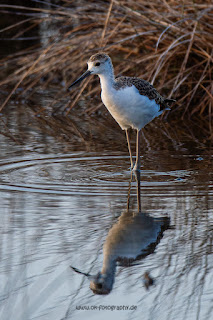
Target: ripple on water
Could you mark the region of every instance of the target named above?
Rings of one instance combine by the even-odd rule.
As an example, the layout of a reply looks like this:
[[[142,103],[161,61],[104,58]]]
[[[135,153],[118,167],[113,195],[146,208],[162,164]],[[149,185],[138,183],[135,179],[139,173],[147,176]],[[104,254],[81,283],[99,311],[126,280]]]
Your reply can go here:
[[[92,154],[77,153],[73,154],[66,154],[36,157],[32,158],[27,157],[17,157],[12,160],[6,159],[0,161],[0,189],[5,190],[27,192],[32,192],[63,195],[74,195],[78,194],[83,195],[112,195],[119,196],[123,193],[126,194],[131,174],[128,168],[129,164],[129,157],[122,155],[109,155],[95,156]],[[187,183],[190,178],[191,172],[187,170],[168,171],[142,170],[141,175],[141,187],[150,190],[158,195],[162,194],[162,188],[167,190],[168,194],[173,193],[174,185]]]

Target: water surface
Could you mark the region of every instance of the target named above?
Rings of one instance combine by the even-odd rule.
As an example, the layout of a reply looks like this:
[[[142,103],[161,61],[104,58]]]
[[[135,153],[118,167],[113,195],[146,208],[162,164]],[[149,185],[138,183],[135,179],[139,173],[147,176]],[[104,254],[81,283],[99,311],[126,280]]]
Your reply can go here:
[[[17,142],[4,135],[0,136],[1,151],[0,168],[0,215],[1,219],[0,248],[0,319],[53,319],[107,319],[111,317],[118,319],[211,319],[213,315],[212,304],[213,288],[212,269],[213,265],[212,248],[213,207],[212,152],[210,148],[196,146],[188,141],[183,140],[175,141],[164,137],[159,138],[159,130],[153,130],[151,140],[147,141],[145,132],[142,149],[141,194],[141,212],[153,219],[169,219],[169,227],[164,231],[152,253],[116,267],[115,280],[111,292],[107,295],[95,295],[90,289],[87,277],[72,270],[70,265],[86,273],[95,274],[102,269],[103,257],[103,246],[109,234],[119,221],[119,217],[126,214],[131,175],[129,168],[129,161],[125,138],[118,128],[106,130],[108,122],[103,122],[101,128],[76,120],[75,136],[70,133],[70,141],[57,133],[61,129],[55,127],[55,135],[40,122],[24,113],[18,119],[16,109],[12,107],[7,116],[7,125]],[[133,176],[129,201],[129,214],[137,217],[137,183]],[[148,271],[154,280],[154,285],[146,289],[143,282],[143,274]],[[97,131],[89,134],[90,127]],[[84,131],[87,127],[87,137]]]

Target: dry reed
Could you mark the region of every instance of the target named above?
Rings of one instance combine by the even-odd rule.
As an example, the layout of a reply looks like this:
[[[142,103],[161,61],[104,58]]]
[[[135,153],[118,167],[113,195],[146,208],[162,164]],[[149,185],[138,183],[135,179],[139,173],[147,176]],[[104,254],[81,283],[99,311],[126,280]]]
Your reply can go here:
[[[97,80],[95,77],[84,83],[81,89],[77,87],[70,93],[65,89],[79,75],[86,69],[86,62],[90,55],[101,50],[111,55],[115,68],[115,73],[141,77],[149,81],[165,96],[174,98],[178,101],[174,110],[178,116],[189,117],[196,122],[202,122],[212,139],[213,89],[212,75],[213,71],[213,6],[211,0],[202,1],[192,0],[165,0],[135,1],[131,0],[91,1],[73,1],[63,0],[60,5],[47,7],[45,1],[39,1],[43,3],[42,8],[18,6],[0,5],[0,12],[7,10],[13,10],[23,15],[23,20],[0,31],[1,36],[7,29],[14,31],[13,39],[16,39],[31,27],[40,32],[46,27],[46,34],[49,27],[54,33],[35,46],[13,54],[1,59],[0,64],[1,71],[10,65],[11,73],[0,80],[0,87],[9,87],[10,91],[0,107],[0,111],[5,107],[12,95],[17,93],[17,88],[22,88],[21,95],[27,98],[31,97],[39,90],[57,88],[57,92],[47,109],[51,106],[53,110],[62,104],[58,101],[62,99],[67,114],[78,102],[84,90],[84,99],[95,99],[100,90],[99,86],[94,86]],[[93,107],[84,108],[88,114],[95,112],[102,105],[96,100]]]

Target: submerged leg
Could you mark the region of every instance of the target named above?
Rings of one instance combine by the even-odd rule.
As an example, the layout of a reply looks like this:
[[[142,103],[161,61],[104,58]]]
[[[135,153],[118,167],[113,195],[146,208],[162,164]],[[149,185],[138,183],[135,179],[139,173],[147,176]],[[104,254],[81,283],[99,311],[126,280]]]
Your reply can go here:
[[[129,183],[128,193],[127,202],[127,212],[129,212],[130,198],[131,188],[132,180],[132,176],[133,172],[131,170],[131,175]]]
[[[132,155],[130,142],[128,129],[124,130],[126,131],[126,135],[128,147],[130,157],[131,169],[133,168],[133,164]]]
[[[134,171],[135,178],[137,183],[137,199],[138,211],[140,214],[141,210],[141,197],[140,182],[140,171],[138,170],[136,171]]]
[[[139,171],[140,171],[141,162],[140,159],[140,142],[141,134],[141,130],[137,130],[137,137],[136,152],[136,162],[134,168],[134,170]]]

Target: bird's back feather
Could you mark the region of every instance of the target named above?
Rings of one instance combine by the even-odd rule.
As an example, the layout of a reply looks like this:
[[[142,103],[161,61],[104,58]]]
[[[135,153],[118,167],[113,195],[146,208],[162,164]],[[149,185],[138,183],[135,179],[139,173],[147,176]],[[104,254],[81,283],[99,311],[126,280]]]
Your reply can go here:
[[[147,81],[136,77],[132,77],[120,76],[122,77],[117,77],[115,80],[114,88],[117,90],[122,89],[120,88],[130,87],[134,85],[137,89],[140,95],[146,96],[147,97],[151,100],[155,100],[155,101],[159,106],[160,104],[160,111],[161,111],[168,108],[170,103],[175,102],[175,100],[171,99],[167,99],[161,96],[158,91],[154,88],[152,84],[151,84]]]

